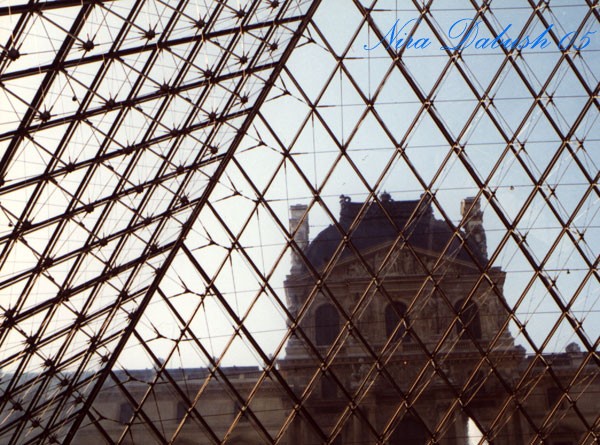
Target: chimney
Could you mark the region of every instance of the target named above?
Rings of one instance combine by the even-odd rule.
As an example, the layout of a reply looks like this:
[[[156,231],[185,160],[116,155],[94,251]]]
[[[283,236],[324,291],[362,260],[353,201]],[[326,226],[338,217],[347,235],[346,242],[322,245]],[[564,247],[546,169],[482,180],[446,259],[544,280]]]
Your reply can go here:
[[[472,248],[477,248],[482,257],[487,259],[487,248],[486,235],[483,226],[483,212],[481,211],[480,200],[473,197],[466,197],[461,204],[461,214],[463,219],[463,223],[468,240]]]
[[[306,214],[307,209],[307,205],[301,204],[298,204],[290,206],[290,214],[289,225],[291,234],[292,234],[297,245],[300,250],[304,251],[308,245],[309,235],[309,231],[308,214]],[[291,273],[301,272],[303,263],[300,256],[294,248],[292,255],[292,266]],[[293,232],[297,229],[295,236]]]

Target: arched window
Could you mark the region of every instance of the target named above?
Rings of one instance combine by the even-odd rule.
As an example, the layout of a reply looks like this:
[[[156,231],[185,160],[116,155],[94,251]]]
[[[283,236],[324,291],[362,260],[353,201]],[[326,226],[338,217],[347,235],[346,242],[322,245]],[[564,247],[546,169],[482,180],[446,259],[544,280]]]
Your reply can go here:
[[[476,339],[481,339],[482,337],[481,323],[480,318],[479,309],[476,303],[471,300],[464,305],[465,300],[461,300],[455,304],[455,308],[458,314],[460,321],[457,325],[457,329],[459,336],[463,336],[462,338],[467,339],[471,338]]]
[[[411,418],[406,418],[401,421],[392,434],[390,441],[390,445],[424,445],[427,441],[428,434],[426,429],[422,422],[417,419],[410,417]]]
[[[407,308],[405,304],[399,301],[395,301],[387,305],[385,312],[386,336],[389,339],[393,333],[393,341],[397,341],[401,339],[405,336],[408,323],[408,317],[406,316]],[[394,333],[394,329],[400,324],[397,331]],[[406,336],[406,341],[410,340],[410,336]]]
[[[332,304],[325,304],[316,309],[315,320],[316,342],[317,346],[327,346],[332,344],[339,332],[339,315],[337,310]]]

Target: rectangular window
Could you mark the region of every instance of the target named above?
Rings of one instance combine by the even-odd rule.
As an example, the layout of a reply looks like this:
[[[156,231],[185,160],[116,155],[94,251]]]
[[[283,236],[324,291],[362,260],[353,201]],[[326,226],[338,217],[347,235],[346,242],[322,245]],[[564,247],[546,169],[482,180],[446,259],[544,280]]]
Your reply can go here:
[[[131,419],[133,415],[133,408],[130,403],[122,403],[119,408],[119,422],[123,424],[127,424]]]
[[[187,412],[187,408],[186,404],[181,401],[177,403],[176,416],[177,422],[181,422],[185,416],[186,412]]]
[[[560,404],[558,408],[559,410],[563,410],[567,408],[566,401],[563,397],[563,392],[557,387],[551,387],[547,389],[547,396],[548,404],[549,408],[553,408],[560,400]]]

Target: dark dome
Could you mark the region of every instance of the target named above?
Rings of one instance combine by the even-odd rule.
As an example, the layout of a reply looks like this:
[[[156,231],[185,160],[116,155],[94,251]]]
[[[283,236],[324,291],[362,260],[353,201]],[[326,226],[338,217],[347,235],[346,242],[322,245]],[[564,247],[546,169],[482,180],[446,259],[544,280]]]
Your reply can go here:
[[[351,242],[359,252],[364,252],[380,245],[388,244],[396,240],[402,231],[407,242],[413,247],[436,252],[442,252],[453,234],[452,230],[445,222],[434,218],[431,205],[418,200],[402,201],[393,201],[389,195],[383,194],[381,202],[385,211],[376,203],[370,204],[350,236]],[[364,203],[351,202],[349,198],[342,196],[339,223],[341,230],[333,224],[321,231],[306,249],[305,254],[315,269],[321,269],[331,258],[342,241],[344,235],[342,231],[347,233],[357,217]],[[454,238],[448,251],[449,256],[470,262],[477,261],[484,265],[486,261],[479,248],[472,242],[468,240],[471,254],[463,247],[458,239]],[[341,259],[355,254],[347,246],[342,253]]]

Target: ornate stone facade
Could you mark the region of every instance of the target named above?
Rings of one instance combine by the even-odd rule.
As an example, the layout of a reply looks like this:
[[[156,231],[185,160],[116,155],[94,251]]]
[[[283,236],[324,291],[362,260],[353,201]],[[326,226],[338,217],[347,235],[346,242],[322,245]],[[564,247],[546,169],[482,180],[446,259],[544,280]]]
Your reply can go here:
[[[592,444],[594,439],[586,434],[598,422],[600,384],[593,359],[572,345],[566,353],[526,355],[524,347],[516,346],[510,331],[510,307],[504,296],[505,272],[488,265],[486,239],[479,202],[469,198],[462,204],[463,230],[453,231],[434,217],[431,205],[418,201],[394,202],[388,194],[382,195],[381,205],[354,203],[342,196],[340,220],[320,233],[310,242],[306,207],[298,205],[291,208],[290,228],[296,234],[296,249],[285,285],[288,307],[295,320],[285,355],[275,366],[285,379],[288,391],[275,379],[267,379],[255,368],[227,368],[222,371],[241,396],[241,400],[207,369],[170,371],[175,379],[186,380],[187,396],[192,402],[201,389],[204,397],[194,408],[218,437],[211,439],[197,423],[181,422],[191,409],[174,401],[170,384],[153,391],[157,409],[144,415],[161,419],[161,428],[183,428],[177,444],[208,443],[215,440],[237,444],[253,444],[274,442],[295,445],[323,443],[344,444],[467,444],[474,424],[484,431],[489,443],[519,445],[542,442],[552,445]],[[133,414],[111,388],[106,390],[96,402],[95,411],[115,423],[105,421],[106,437],[116,439]],[[142,396],[144,385],[138,382],[154,378],[151,371],[132,371],[127,386],[135,398]],[[123,443],[144,443],[152,436],[144,421],[133,425]],[[81,443],[99,440],[95,428],[80,430]],[[259,392],[246,408],[243,400],[259,387]]]

